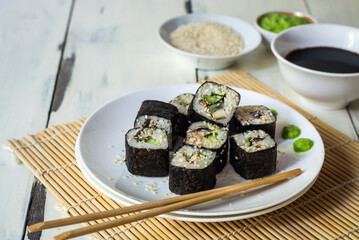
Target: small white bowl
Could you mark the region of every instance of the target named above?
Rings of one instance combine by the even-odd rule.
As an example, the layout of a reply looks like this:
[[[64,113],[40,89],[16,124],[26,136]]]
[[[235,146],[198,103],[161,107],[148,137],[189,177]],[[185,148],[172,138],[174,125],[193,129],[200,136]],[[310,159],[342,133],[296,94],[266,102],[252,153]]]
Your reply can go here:
[[[193,13],[174,18],[167,21],[161,25],[158,31],[158,36],[162,43],[189,64],[199,69],[214,70],[222,69],[230,66],[242,56],[250,52],[259,46],[261,40],[261,36],[255,28],[248,23],[237,18],[222,15],[198,13]],[[239,54],[223,56],[210,56],[191,53],[178,49],[171,45],[170,40],[170,34],[180,26],[183,25],[193,23],[197,23],[200,22],[212,22],[224,25],[229,27],[240,35],[244,42],[244,48]]]
[[[264,43],[266,47],[270,48],[271,41],[279,34],[269,31],[265,29],[260,26],[260,22],[262,19],[262,18],[271,13],[279,13],[288,15],[292,16],[296,16],[301,17],[305,19],[311,23],[318,23],[318,22],[314,17],[304,13],[297,11],[268,11],[270,12],[266,12],[260,15],[256,18],[255,25],[256,29],[260,32],[264,40]]]
[[[278,34],[272,42],[271,49],[277,59],[283,77],[296,92],[303,96],[305,101],[313,106],[323,109],[337,109],[345,107],[350,102],[359,98],[359,73],[332,73],[313,70],[299,66],[285,59],[285,55],[294,50],[313,47],[331,47],[350,51],[359,54],[359,29],[348,26],[332,24],[309,24],[295,27],[286,30]]]

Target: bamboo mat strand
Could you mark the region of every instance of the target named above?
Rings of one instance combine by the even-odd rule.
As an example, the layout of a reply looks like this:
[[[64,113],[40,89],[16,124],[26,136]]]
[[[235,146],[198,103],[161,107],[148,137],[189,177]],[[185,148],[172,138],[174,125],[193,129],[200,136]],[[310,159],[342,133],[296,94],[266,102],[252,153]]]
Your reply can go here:
[[[298,107],[242,71],[229,73],[209,80],[232,86],[259,92],[281,101],[295,109],[308,119],[320,133],[324,143],[326,155],[322,170],[317,180],[308,192],[292,203],[282,208],[267,214],[247,219],[225,222],[187,222],[157,217],[94,233],[93,237],[97,239],[208,239],[312,239],[359,239],[359,145],[357,141],[349,138]],[[64,207],[65,211],[71,216],[75,216],[117,208],[123,206],[100,192],[90,184],[81,172],[76,163],[75,150],[76,139],[86,119],[82,118],[74,122],[57,126],[52,126],[34,135],[27,135],[20,139],[14,139],[6,141],[12,151],[46,187]],[[122,217],[118,216],[85,223],[83,225],[92,225]]]

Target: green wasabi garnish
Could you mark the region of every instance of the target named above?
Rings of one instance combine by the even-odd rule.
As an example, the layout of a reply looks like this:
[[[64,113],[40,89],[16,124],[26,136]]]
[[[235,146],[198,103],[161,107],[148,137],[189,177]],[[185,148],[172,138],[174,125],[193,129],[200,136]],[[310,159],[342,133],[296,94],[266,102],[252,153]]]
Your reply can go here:
[[[301,134],[301,130],[296,126],[292,124],[286,126],[282,129],[281,134],[282,138],[287,139],[293,139],[297,137]]]
[[[299,138],[293,143],[294,151],[297,152],[305,152],[309,150],[313,147],[314,143],[311,139],[305,138]]]
[[[207,103],[211,105],[220,101],[224,98],[224,95],[219,94],[212,92],[211,95],[203,95],[203,97]]]
[[[309,21],[302,17],[289,15],[281,13],[270,13],[262,18],[259,23],[260,26],[266,30],[276,33],[278,33],[286,29],[291,27],[310,23]]]
[[[277,111],[274,109],[270,108],[270,110],[273,114],[276,118],[277,116]]]
[[[154,138],[150,137],[144,141],[146,142],[144,143],[154,144],[158,144],[156,140]]]

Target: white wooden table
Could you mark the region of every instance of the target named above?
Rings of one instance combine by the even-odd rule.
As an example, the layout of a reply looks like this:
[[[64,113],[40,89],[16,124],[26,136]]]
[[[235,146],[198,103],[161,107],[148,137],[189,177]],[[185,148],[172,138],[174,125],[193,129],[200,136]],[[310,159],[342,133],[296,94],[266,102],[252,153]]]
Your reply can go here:
[[[230,68],[220,71],[202,71],[183,66],[177,63],[157,38],[157,30],[162,22],[175,16],[186,14],[185,0],[154,0],[150,1],[132,0],[88,0],[44,0],[12,1],[0,0],[0,109],[1,142],[11,138],[19,138],[29,133],[36,133],[50,125],[66,123],[87,116],[103,104],[116,97],[138,90],[159,85],[182,83],[192,83],[231,71],[242,69],[309,112],[353,139],[358,140],[359,114],[359,101],[354,102],[345,109],[334,111],[321,111],[302,104],[295,93],[284,83],[274,56],[263,45],[243,58]],[[34,181],[34,177],[26,167],[12,160],[8,152],[0,151],[0,239],[49,239],[67,228],[49,230],[28,237],[25,229],[28,222],[58,218],[63,216],[56,208],[57,200],[40,185]],[[273,1],[261,0],[191,0],[186,3],[190,4],[193,12],[220,13],[240,18],[252,24],[256,16],[263,12],[271,10],[296,10],[308,13],[316,17],[319,22],[336,23],[359,27],[359,0],[337,0],[277,0]]]

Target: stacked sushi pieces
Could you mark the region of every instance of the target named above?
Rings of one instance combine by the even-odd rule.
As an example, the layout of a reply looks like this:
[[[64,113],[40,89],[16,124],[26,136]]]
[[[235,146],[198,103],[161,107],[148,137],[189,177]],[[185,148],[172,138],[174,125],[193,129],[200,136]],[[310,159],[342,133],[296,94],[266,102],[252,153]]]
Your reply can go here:
[[[216,173],[220,173],[225,166],[227,162],[228,144],[228,128],[219,126],[215,124],[205,121],[201,121],[199,122],[195,122],[190,125],[187,131],[186,137],[184,140],[184,144],[193,146],[197,146],[197,147],[214,151],[216,154],[214,161],[215,163]]]
[[[169,176],[169,189],[173,192],[179,194],[186,194],[211,189],[216,185],[216,174],[222,171],[226,164],[228,157],[236,172],[246,179],[258,178],[273,173],[276,168],[277,146],[274,140],[276,118],[269,109],[262,105],[244,106],[238,107],[241,95],[234,90],[223,85],[208,81],[198,88],[195,94],[185,93],[178,96],[168,103],[151,100],[144,101],[139,110],[134,124],[134,128],[129,130],[126,135],[126,164],[128,169],[132,174],[150,177]],[[170,151],[176,144],[180,141],[181,145],[172,155]]]

